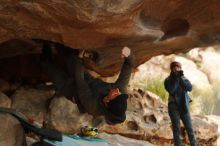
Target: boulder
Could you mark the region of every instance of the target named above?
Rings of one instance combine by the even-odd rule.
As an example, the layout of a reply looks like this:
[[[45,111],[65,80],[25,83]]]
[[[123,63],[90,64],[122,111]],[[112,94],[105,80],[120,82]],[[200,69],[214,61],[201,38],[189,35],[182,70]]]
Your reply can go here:
[[[54,97],[54,92],[50,90],[42,90],[30,88],[21,88],[16,91],[16,92],[12,97],[12,108],[16,109],[23,114],[28,118],[37,122],[42,126],[43,125],[47,127],[54,128],[62,132],[67,133],[74,133],[79,132],[80,128],[84,125],[91,125],[93,117],[87,114],[81,114],[78,110],[77,105],[72,102],[64,97]]]
[[[124,123],[112,126],[106,124],[99,127],[102,131],[109,133],[118,134],[128,137],[141,140],[146,140],[154,144],[163,146],[165,145],[169,145],[173,142],[173,138],[170,119],[168,115],[167,106],[157,96],[152,94],[153,93],[144,92],[140,90],[135,90],[130,93],[131,96],[128,100],[128,105],[127,118]],[[209,123],[204,116],[192,116],[193,125],[196,139],[197,139],[198,145],[206,144],[210,145],[215,146],[217,141],[218,135],[217,125]],[[183,130],[181,134],[183,138],[183,143],[188,143],[187,136],[185,129],[182,123],[181,128]]]
[[[218,137],[217,146],[220,145],[220,117],[215,115],[208,115],[207,118],[209,119],[207,119],[210,124],[214,124],[218,125]]]
[[[10,108],[11,106],[11,99],[3,93],[0,91],[0,107],[5,107]]]
[[[156,95],[150,92],[145,92],[141,90],[130,90],[129,93],[128,104],[128,108],[126,113],[127,117],[125,122],[120,124],[114,125],[108,125],[101,116],[95,118],[90,115],[86,114],[81,114],[78,110],[76,104],[69,100],[64,97],[55,97],[48,103],[48,98],[46,98],[49,93],[45,91],[30,89],[27,90],[19,89],[13,97],[16,104],[12,107],[17,107],[21,112],[30,117],[31,116],[39,122],[45,124],[43,125],[50,128],[54,128],[64,133],[71,134],[78,133],[81,127],[87,125],[93,125],[99,128],[100,133],[101,132],[116,134],[141,141],[136,143],[143,144],[142,140],[147,141],[156,145],[160,145],[162,146],[166,145],[168,146],[172,144],[173,140],[171,125],[170,118],[169,120],[167,105]],[[213,146],[216,144],[218,136],[218,129],[216,124],[210,124],[206,117],[202,116],[193,115],[192,118],[195,134],[198,144],[207,144]],[[181,134],[183,138],[184,143],[188,143],[187,135],[184,129],[183,125],[181,125],[181,129],[183,129]],[[118,139],[117,140],[119,144],[123,142]],[[48,104],[49,108],[46,108],[46,104]],[[21,94],[25,98],[21,98]],[[129,142],[133,143],[132,141],[128,140]],[[28,107],[32,107],[29,110]],[[39,104],[42,105],[35,106]],[[20,102],[17,100],[20,99]],[[115,144],[113,141],[113,145]]]
[[[30,88],[21,88],[16,91],[12,98],[12,108],[16,109],[23,114],[28,118],[36,121],[42,124],[46,115],[50,99],[54,96],[53,95],[52,91],[39,90]]]
[[[19,121],[12,116],[8,114],[4,114],[0,113],[0,146],[26,146],[26,142],[23,128],[20,124]]]
[[[203,51],[200,51],[200,54],[202,58],[201,65],[201,70],[203,70],[206,74],[208,77],[210,83],[213,84],[217,84],[219,87],[220,81],[220,75],[219,77],[220,71],[216,68],[219,68],[220,64],[220,53],[212,47],[210,47]]]
[[[193,122],[195,134],[197,139],[197,143],[200,144],[204,144],[208,145],[213,146],[217,145],[217,140],[219,135],[218,132],[218,125],[210,122],[205,116],[200,116],[196,115],[198,116],[193,116],[192,122]],[[186,138],[186,135],[185,136]]]
[[[199,69],[206,74],[208,81],[210,84],[219,86],[220,82],[219,70],[215,69],[218,68],[220,65],[220,54],[219,49],[218,51],[219,46],[212,46],[214,47],[201,48],[197,48],[193,49],[186,54],[187,58],[195,62],[198,68]]]
[[[56,129],[64,133],[70,133],[68,134],[78,133],[81,127],[87,125],[91,125],[93,116],[86,114],[81,114],[78,109],[76,104],[69,100],[64,97],[56,97],[58,98],[54,98],[50,103],[47,118],[45,122],[45,125],[46,123],[47,127],[51,127]]]

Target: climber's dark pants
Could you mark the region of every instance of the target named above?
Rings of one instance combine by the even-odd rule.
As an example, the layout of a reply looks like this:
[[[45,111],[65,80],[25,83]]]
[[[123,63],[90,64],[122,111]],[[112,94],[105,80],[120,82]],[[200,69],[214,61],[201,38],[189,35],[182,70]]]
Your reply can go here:
[[[50,60],[43,62],[43,66],[47,72],[53,83],[57,92],[58,92],[62,95],[73,101],[77,104],[80,111],[80,112],[84,112],[83,104],[82,106],[80,100],[80,99],[84,99],[91,96],[91,92],[89,87],[87,83],[84,79],[84,67],[82,63],[82,60],[75,55],[74,54],[70,54],[66,56],[65,57],[65,58],[67,70],[66,72],[57,65],[54,61]]]
[[[173,131],[174,143],[175,146],[181,146],[180,133],[180,119],[181,119],[187,132],[190,143],[191,146],[196,146],[196,141],[195,139],[193,130],[191,120],[190,114],[189,112],[183,115],[181,114],[180,113],[178,109],[177,104],[174,102],[170,102],[168,106],[169,114],[172,124]]]

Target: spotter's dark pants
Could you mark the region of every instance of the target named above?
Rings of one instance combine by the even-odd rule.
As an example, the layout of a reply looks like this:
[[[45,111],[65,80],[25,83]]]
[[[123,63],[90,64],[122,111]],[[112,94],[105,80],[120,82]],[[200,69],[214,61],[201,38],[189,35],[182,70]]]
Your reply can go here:
[[[180,131],[180,119],[181,119],[184,125],[187,132],[190,143],[191,146],[196,146],[196,141],[195,139],[193,130],[192,125],[190,113],[188,112],[185,114],[184,115],[179,112],[177,105],[175,102],[171,102],[170,104],[169,102],[168,108],[169,114],[172,124],[173,131],[174,143],[175,146],[181,146]]]

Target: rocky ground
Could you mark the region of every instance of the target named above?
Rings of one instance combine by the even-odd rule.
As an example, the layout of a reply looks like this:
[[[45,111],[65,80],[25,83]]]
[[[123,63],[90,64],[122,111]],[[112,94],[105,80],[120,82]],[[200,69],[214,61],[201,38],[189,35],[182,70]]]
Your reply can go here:
[[[220,125],[220,117],[218,116],[212,115],[208,115],[210,116],[206,116],[208,117],[208,121],[211,123],[214,123],[218,125],[218,133],[220,133],[220,127],[219,129]],[[220,146],[220,138],[218,138],[217,145],[218,146]]]
[[[146,146],[157,145],[162,146],[171,145],[172,141],[172,137],[171,124],[167,112],[167,106],[161,101],[159,97],[149,92],[144,92],[141,90],[130,90],[128,102],[127,119],[124,123],[113,126],[107,125],[101,116],[95,118],[87,114],[80,114],[75,104],[63,97],[57,97],[51,98],[53,95],[53,90],[43,89],[36,89],[25,87],[17,88],[16,92],[9,97],[2,93],[0,95],[0,106],[14,108],[26,115],[28,117],[33,119],[47,127],[54,128],[64,133],[71,134],[77,133],[82,125],[94,125],[99,128],[100,133],[99,137],[107,139],[109,142],[110,146],[128,145]],[[16,119],[6,114],[0,114],[0,129],[2,129],[0,133],[0,146],[20,146],[24,141],[24,134],[23,130]],[[211,123],[209,117],[193,115],[193,124],[198,144],[205,144],[209,146],[216,146],[218,135],[218,126],[213,119]],[[186,132],[182,126],[182,135],[184,143],[188,143]],[[30,145],[37,140],[35,138],[25,137]]]

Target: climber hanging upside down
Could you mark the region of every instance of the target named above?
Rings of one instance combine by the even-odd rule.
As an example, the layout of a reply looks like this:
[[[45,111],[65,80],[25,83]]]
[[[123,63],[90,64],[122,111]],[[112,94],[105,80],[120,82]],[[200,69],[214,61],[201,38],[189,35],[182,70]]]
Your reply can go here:
[[[66,72],[57,65],[54,61],[52,55],[50,46],[44,43],[42,51],[42,63],[43,67],[47,72],[53,83],[57,92],[62,95],[75,102],[77,105],[80,112],[86,112],[95,116],[103,115],[105,117],[107,124],[115,124],[124,122],[126,118],[127,100],[128,96],[127,91],[127,86],[131,75],[131,71],[133,60],[130,49],[126,47],[123,48],[121,55],[124,61],[119,77],[115,83],[106,83],[99,79],[92,77],[89,73],[85,71],[82,58],[86,56],[84,51],[80,51],[76,50],[63,46],[56,47],[60,55],[64,55],[66,66]]]

